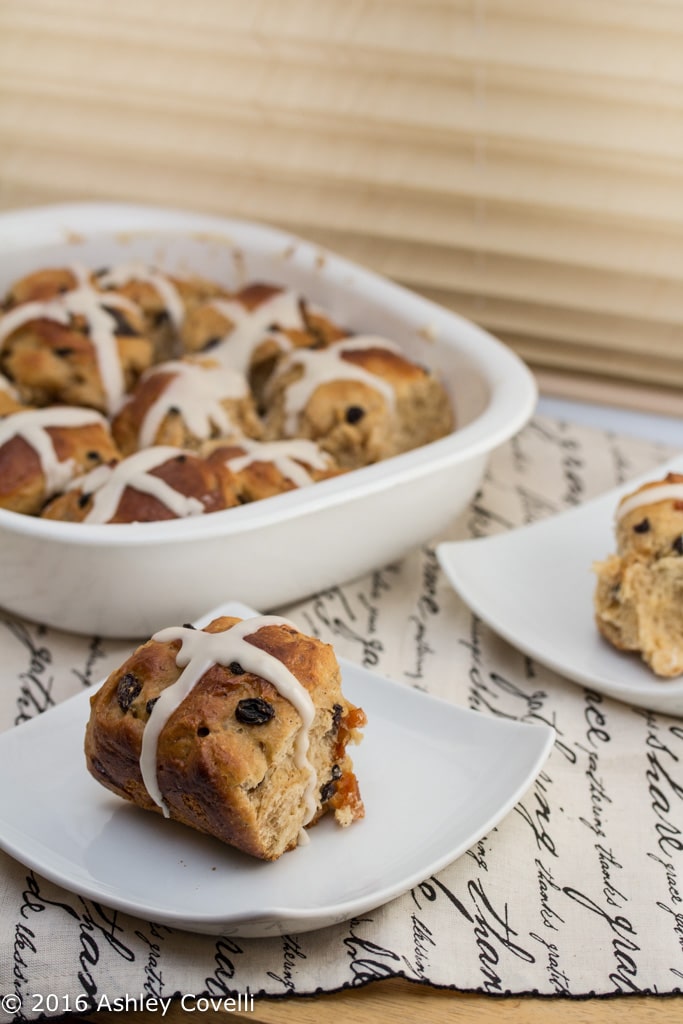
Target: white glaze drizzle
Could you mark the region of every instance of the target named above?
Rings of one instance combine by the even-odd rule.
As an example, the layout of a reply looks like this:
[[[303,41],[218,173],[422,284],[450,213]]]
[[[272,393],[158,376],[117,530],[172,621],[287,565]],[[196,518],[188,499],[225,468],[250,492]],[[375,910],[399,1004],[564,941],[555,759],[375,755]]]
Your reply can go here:
[[[0,447],[16,435],[20,437],[37,453],[44,479],[46,495],[53,495],[65,487],[72,478],[76,469],[76,464],[73,459],[59,460],[53,441],[48,432],[48,428],[55,427],[75,428],[92,424],[100,424],[108,432],[108,424],[104,417],[94,410],[79,407],[59,406],[34,410],[18,411],[0,420]]]
[[[202,514],[205,506],[196,498],[185,496],[160,478],[151,474],[152,470],[179,456],[191,457],[181,449],[170,446],[159,446],[139,451],[113,466],[102,465],[74,481],[69,489],[77,489],[93,495],[93,505],[83,521],[89,523],[107,523],[115,514],[125,489],[129,487],[154,497],[163,504],[179,518]]]
[[[383,396],[389,408],[393,410],[395,403],[395,392],[390,383],[379,376],[343,358],[344,352],[369,350],[378,348],[397,353],[401,351],[397,345],[387,339],[370,335],[360,335],[337,342],[325,349],[298,349],[285,358],[271,379],[268,389],[272,392],[273,382],[294,366],[301,366],[304,370],[302,376],[285,389],[285,416],[284,429],[289,434],[296,434],[298,418],[319,385],[335,380],[359,381],[371,387]]]
[[[64,294],[54,299],[43,301],[30,301],[16,307],[3,314],[0,320],[0,346],[13,333],[19,328],[30,321],[38,319],[47,319],[65,325],[69,322],[70,313],[66,306]],[[73,291],[65,294],[73,295]]]
[[[294,751],[296,767],[307,770],[308,777],[304,793],[305,809],[304,825],[311,821],[316,809],[317,773],[308,759],[309,733],[315,714],[315,708],[309,693],[296,677],[279,659],[248,642],[245,638],[254,634],[264,626],[274,625],[295,626],[286,619],[274,616],[257,616],[237,623],[227,630],[215,634],[184,627],[171,627],[157,632],[152,639],[164,644],[180,639],[182,645],[176,656],[176,665],[184,670],[177,681],[163,691],[154,705],[144,730],[140,758],[140,770],[147,792],[168,818],[169,812],[158,783],[157,772],[157,753],[159,737],[170,717],[186,698],[203,675],[214,665],[228,666],[235,661],[245,670],[269,681],[283,698],[291,703],[299,715],[302,723],[295,739]]]
[[[141,447],[148,447],[154,444],[158,429],[171,408],[177,409],[193,436],[202,440],[209,437],[214,425],[222,435],[235,430],[222,400],[246,397],[248,386],[245,376],[230,367],[203,365],[199,363],[176,361],[168,361],[155,366],[144,374],[143,381],[157,374],[171,374],[172,378],[144,416],[139,432],[139,443]]]
[[[664,483],[650,487],[624,498],[618,506],[616,516],[618,522],[626,516],[638,508],[666,500],[683,501],[683,483]]]
[[[240,439],[238,443],[244,454],[236,455],[226,460],[225,465],[236,474],[254,462],[272,462],[283,475],[288,478],[298,487],[307,486],[314,482],[302,462],[315,469],[324,470],[329,468],[331,462],[314,441],[303,439],[293,439],[270,442],[258,442],[247,439]]]
[[[257,345],[266,338],[274,340],[283,352],[291,349],[292,343],[282,331],[286,329],[303,329],[305,325],[301,312],[299,295],[290,289],[278,292],[251,310],[237,300],[215,299],[210,305],[231,321],[233,325],[226,333],[219,344],[211,349],[210,355],[225,365],[229,365],[246,374],[249,369],[253,352]],[[272,325],[277,325],[277,329],[271,330]]]
[[[171,321],[177,330],[181,328],[185,315],[185,307],[178,290],[169,277],[157,269],[140,264],[131,263],[117,266],[98,276],[97,280],[101,287],[122,287],[132,281],[151,284],[161,299]]]
[[[100,293],[90,284],[87,269],[75,265],[71,269],[77,281],[76,288],[45,301],[31,301],[18,306],[3,315],[0,321],[0,349],[5,340],[20,327],[33,320],[46,319],[67,326],[73,316],[83,316],[88,326],[88,338],[92,344],[105,398],[107,412],[112,413],[117,409],[125,388],[124,374],[119,357],[116,336],[116,320],[104,307],[117,308],[131,312],[138,312],[137,307],[124,297],[111,293]]]

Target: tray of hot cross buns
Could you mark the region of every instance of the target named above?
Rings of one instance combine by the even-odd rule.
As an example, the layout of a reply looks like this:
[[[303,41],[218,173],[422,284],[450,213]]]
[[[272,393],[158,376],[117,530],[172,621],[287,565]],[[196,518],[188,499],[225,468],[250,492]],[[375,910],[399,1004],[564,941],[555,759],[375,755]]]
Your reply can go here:
[[[265,610],[363,574],[437,534],[468,502],[482,477],[490,451],[522,427],[534,408],[535,388],[529,372],[512,352],[477,326],[360,266],[276,228],[201,214],[115,204],[80,204],[10,212],[0,219],[0,606],[60,628],[112,636],[142,635],[179,615],[189,618],[230,595]]]

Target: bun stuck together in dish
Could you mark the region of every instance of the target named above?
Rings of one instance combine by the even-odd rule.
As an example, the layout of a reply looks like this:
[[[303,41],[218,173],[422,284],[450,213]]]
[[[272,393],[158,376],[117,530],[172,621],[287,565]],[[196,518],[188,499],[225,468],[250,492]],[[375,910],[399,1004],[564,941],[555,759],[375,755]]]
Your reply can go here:
[[[412,361],[392,340],[372,335],[352,335],[295,290],[256,281],[234,292],[214,283],[134,263],[91,270],[79,266],[42,269],[16,281],[0,306],[0,508],[72,522],[125,522],[172,518],[218,511],[328,479],[434,441],[454,428],[453,414],[447,393],[434,373]],[[104,462],[112,475],[116,464],[158,447],[159,453],[141,459],[155,477],[165,448],[182,449],[193,467],[206,458],[205,473],[217,472],[230,493],[224,500],[202,498],[181,485],[180,494],[201,500],[192,502],[128,500],[127,511],[94,520],[87,502],[95,484],[78,476]],[[107,435],[88,445],[89,463],[64,446],[57,409],[70,409],[74,427],[80,409],[82,438],[96,430]],[[58,419],[30,432],[25,428],[29,412],[39,415],[51,408]],[[17,465],[23,460],[32,466],[32,483],[16,480]],[[94,479],[98,489],[107,475],[103,469]],[[229,451],[221,467],[217,449]],[[119,481],[129,468],[115,472]]]
[[[147,370],[114,419],[112,425],[113,434],[122,452],[129,454],[139,449],[162,444],[169,444],[194,450],[211,437],[260,437],[261,427],[245,377],[239,372],[207,360],[199,361],[188,359],[163,362]]]
[[[306,439],[279,440],[271,442],[259,442],[244,438],[232,441],[226,440],[209,443],[203,450],[211,464],[221,464],[229,473],[236,493],[242,503],[259,500],[338,475],[341,471],[337,469],[331,457],[314,442]]]
[[[203,353],[237,369],[246,375],[255,394],[260,395],[266,381],[282,354],[297,348],[323,347],[346,334],[322,312],[313,308],[304,297],[292,290],[261,283],[253,283],[243,288],[228,299],[213,299],[195,308],[186,320],[183,331],[185,351]]]
[[[56,406],[39,409],[24,409],[0,419],[0,507],[27,514],[38,514],[52,496],[62,491],[81,474],[95,467],[120,457],[110,433],[109,425],[104,417],[93,409],[65,406]]]
[[[683,674],[683,475],[671,472],[663,480],[647,483],[621,501],[617,510],[617,553],[596,564],[597,586],[595,597],[596,622],[602,635],[620,650],[639,652],[646,663],[659,677],[673,677]]]
[[[123,296],[101,292],[93,285],[90,274],[82,268],[39,271],[16,283],[5,300],[4,313],[0,320],[0,368],[13,383],[24,403],[39,406],[57,403],[86,406],[112,415],[126,391],[153,361],[153,344],[144,332],[144,321],[139,307]]]
[[[139,309],[143,320],[145,335],[153,342],[155,362],[171,359],[183,353],[180,334],[186,321],[196,307],[213,298],[227,296],[227,292],[218,285],[195,275],[188,277],[166,273],[155,267],[137,263],[130,263],[101,268],[93,274],[93,281],[97,289],[110,295],[118,295],[132,303]]]
[[[231,478],[225,468],[193,453],[169,446],[156,446],[135,453],[127,458],[101,465],[89,473],[74,480],[64,492],[45,505],[42,516],[53,520],[102,524],[113,523],[149,522],[200,515],[233,507],[240,503]]]
[[[430,372],[407,359],[392,342],[373,336],[357,336],[341,340],[323,349],[301,349],[289,354],[281,361],[267,384],[268,411],[266,417],[266,434],[271,437],[304,437],[317,441],[343,468],[358,468],[421,445],[448,432],[452,425],[451,408],[443,388]]]
[[[305,830],[328,812],[344,827],[364,816],[364,808],[346,744],[359,741],[366,715],[342,696],[340,670],[332,646],[302,633],[289,621],[268,615],[247,619],[219,617],[201,631],[188,626],[160,630],[111,675],[91,699],[91,713],[84,740],[88,770],[104,787],[146,809],[156,811],[263,860],[274,860],[306,840]]]

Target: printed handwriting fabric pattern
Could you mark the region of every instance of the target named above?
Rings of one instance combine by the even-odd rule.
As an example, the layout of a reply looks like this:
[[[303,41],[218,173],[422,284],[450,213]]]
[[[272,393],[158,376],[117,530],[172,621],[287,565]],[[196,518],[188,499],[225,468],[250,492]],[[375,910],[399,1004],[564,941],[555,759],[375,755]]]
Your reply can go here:
[[[300,994],[357,985],[392,975],[485,993],[602,994],[679,991],[683,974],[683,723],[679,720],[627,706],[572,684],[515,650],[474,617],[450,588],[435,559],[435,542],[496,534],[560,512],[661,463],[672,453],[667,448],[538,417],[515,439],[495,453],[481,488],[467,511],[444,536],[360,580],[279,611],[334,645],[339,654],[408,685],[486,714],[554,725],[558,741],[537,780],[510,814],[454,864],[382,908],[322,931],[267,939],[214,938],[186,934],[152,922],[135,919],[59,888],[5,855],[0,855],[0,992],[18,994],[26,1020],[76,1009],[79,996],[104,1010],[128,992],[145,1001],[184,992],[220,997],[237,993]],[[8,728],[37,715],[102,678],[131,650],[126,642],[72,637],[0,614],[0,646],[3,658],[0,727]],[[59,1005],[36,1005],[32,993],[59,992]]]

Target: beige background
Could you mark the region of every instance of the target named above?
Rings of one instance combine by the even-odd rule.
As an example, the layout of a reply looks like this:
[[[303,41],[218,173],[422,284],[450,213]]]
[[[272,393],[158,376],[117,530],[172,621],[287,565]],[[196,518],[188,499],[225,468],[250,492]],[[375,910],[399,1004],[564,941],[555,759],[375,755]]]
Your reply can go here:
[[[269,221],[316,239],[472,316],[510,342],[559,389],[577,372],[583,394],[602,396],[647,382],[663,385],[654,403],[680,412],[683,374],[683,2],[677,0],[355,0],[0,0],[0,208],[97,198],[153,202]],[[462,997],[400,981],[317,1000],[262,1002],[254,1019],[400,1021],[615,1021],[624,1019],[624,1001],[573,1002]],[[681,1000],[630,999],[627,1009],[636,1020],[678,1020]]]
[[[246,0],[0,0],[0,208],[96,198],[151,202],[264,220],[298,232],[379,270],[476,320],[512,344],[552,385],[568,372],[589,383],[660,384],[668,410],[679,409],[683,362],[683,2],[676,0]]]

